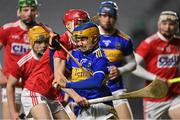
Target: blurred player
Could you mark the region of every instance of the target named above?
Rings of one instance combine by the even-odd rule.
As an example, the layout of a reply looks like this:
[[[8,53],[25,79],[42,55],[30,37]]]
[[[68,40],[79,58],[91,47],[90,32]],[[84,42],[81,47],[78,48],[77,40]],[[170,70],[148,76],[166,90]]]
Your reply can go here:
[[[136,60],[138,64],[137,69],[134,73],[134,74],[139,76],[147,80],[146,83],[148,84],[153,80],[157,79],[161,78],[160,79],[168,81],[168,79],[174,78],[179,76],[179,67],[178,69],[180,54],[180,38],[176,36],[176,33],[179,32],[179,26],[178,17],[176,13],[172,11],[164,11],[160,14],[158,22],[158,29],[157,33],[156,33],[142,41],[136,50]],[[179,119],[180,117],[179,110],[180,112],[180,95],[179,97],[180,89],[180,83],[172,85],[169,89],[169,93],[165,98],[159,99],[145,98],[144,101],[144,119],[159,119],[162,115],[163,114],[168,112],[168,116],[169,115],[171,119]],[[144,62],[144,68],[143,68],[139,65],[143,65]]]
[[[8,119],[10,115],[7,102],[6,89],[7,77],[8,77],[10,72],[13,68],[15,63],[21,58],[23,53],[27,52],[30,48],[29,42],[27,38],[27,32],[29,28],[35,25],[36,25],[36,23],[35,19],[38,14],[38,4],[36,0],[19,0],[18,2],[18,6],[17,15],[19,18],[20,19],[15,22],[10,23],[3,25],[0,29],[0,48],[1,50],[4,46],[4,62],[3,73],[6,77],[4,80],[0,79],[1,80],[2,92],[2,105],[3,119]],[[22,90],[21,85],[19,85],[16,89],[16,102],[18,111],[19,111],[20,105],[20,94]],[[1,73],[2,75],[2,71],[0,71]]]
[[[117,21],[118,13],[117,14],[118,7],[116,3],[111,1],[104,1],[106,2],[101,2],[99,9],[98,8],[99,22],[100,38],[99,45],[104,51],[107,57],[110,62],[110,67],[109,65],[110,73],[109,78],[108,85],[113,95],[123,94],[126,90],[126,89],[123,84],[122,77],[123,74],[129,73],[135,69],[136,68],[136,64],[135,59],[133,53],[133,45],[131,40],[129,36],[115,28],[115,25]],[[133,119],[132,113],[127,99],[122,99],[120,100],[115,100],[114,99],[113,104],[118,114],[119,119]]]
[[[7,88],[7,94],[10,111],[11,115],[11,119],[19,119],[19,112],[16,110],[14,96],[15,96],[15,92],[14,89],[17,82],[18,84],[19,78],[22,78],[22,81],[25,85],[27,79],[35,67],[39,60],[41,58],[48,46],[49,38],[49,33],[46,32],[42,27],[38,26],[35,26],[31,28],[30,29],[28,32],[28,37],[30,41],[31,47],[32,45],[32,50],[25,54],[17,63],[14,67],[12,71],[11,70],[10,75],[8,79]]]

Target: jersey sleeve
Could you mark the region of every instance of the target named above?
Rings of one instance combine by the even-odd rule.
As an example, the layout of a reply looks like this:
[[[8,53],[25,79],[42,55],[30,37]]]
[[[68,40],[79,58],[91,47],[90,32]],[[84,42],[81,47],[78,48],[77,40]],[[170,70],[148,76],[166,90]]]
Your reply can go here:
[[[148,54],[150,50],[150,44],[148,44],[144,39],[144,42],[143,40],[137,48],[136,51],[137,55],[138,53],[141,57],[145,58]]]
[[[10,74],[16,78],[17,79],[19,79],[21,76],[23,66],[19,67],[17,63],[15,64],[14,65],[12,70],[10,70]]]
[[[1,42],[4,46],[8,43],[7,42],[8,31],[6,30],[2,27],[0,27],[0,44]]]
[[[127,55],[133,54],[133,44],[131,39],[129,39],[126,43],[124,47],[123,52],[124,56],[129,56]]]

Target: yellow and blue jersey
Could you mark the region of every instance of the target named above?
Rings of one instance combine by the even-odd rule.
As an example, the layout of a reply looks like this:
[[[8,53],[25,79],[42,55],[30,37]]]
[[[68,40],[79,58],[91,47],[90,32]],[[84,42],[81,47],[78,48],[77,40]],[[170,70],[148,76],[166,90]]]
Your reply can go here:
[[[109,89],[106,85],[106,83],[108,71],[107,67],[109,63],[108,59],[105,56],[104,52],[100,49],[99,48],[87,54],[82,53],[80,50],[76,50],[72,51],[72,55],[82,64],[82,66],[92,73],[92,74],[93,75],[88,78],[83,70],[77,65],[75,61],[71,58],[67,61],[67,68],[72,71],[72,82],[68,82],[66,85],[67,88],[71,88],[75,90],[78,94],[88,99],[91,99],[98,98],[106,96],[111,95],[111,91]]]
[[[109,36],[105,35],[100,35],[100,39],[99,44],[100,48],[105,52],[106,56],[108,59],[110,63],[110,66],[114,66],[119,67],[123,66],[123,63],[124,57],[129,55],[133,54],[133,46],[132,41],[129,36],[121,32],[118,31],[113,34]],[[121,76],[118,77],[118,78],[114,80],[110,80],[108,81],[108,85],[112,92],[118,90],[118,89],[122,89],[124,88]]]

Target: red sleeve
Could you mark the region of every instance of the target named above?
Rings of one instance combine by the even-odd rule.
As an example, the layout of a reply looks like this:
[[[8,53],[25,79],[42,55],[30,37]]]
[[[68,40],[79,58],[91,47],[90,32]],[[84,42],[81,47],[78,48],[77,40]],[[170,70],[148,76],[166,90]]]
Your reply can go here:
[[[14,65],[12,70],[10,70],[10,74],[16,78],[17,79],[19,79],[21,75],[22,71],[21,73],[22,70],[20,70],[24,67],[19,67],[17,63],[15,64]]]
[[[147,56],[150,51],[150,44],[148,43],[144,40],[144,42],[143,40],[137,48],[136,51],[137,55],[138,54],[144,58]]]
[[[1,43],[5,46],[7,43],[7,39],[6,39],[8,35],[7,32],[8,34],[7,30],[3,29],[3,27],[0,27],[0,43]]]
[[[60,42],[68,51],[69,49],[69,42],[68,44],[69,40],[69,37],[66,31],[65,33],[60,36]],[[54,57],[56,58],[60,58],[64,60],[66,60],[67,54],[63,49],[60,50],[55,52]]]

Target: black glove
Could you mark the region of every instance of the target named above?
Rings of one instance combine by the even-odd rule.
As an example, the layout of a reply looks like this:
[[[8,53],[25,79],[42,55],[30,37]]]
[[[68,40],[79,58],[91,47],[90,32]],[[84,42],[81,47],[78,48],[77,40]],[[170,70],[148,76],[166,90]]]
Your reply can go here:
[[[49,43],[50,47],[54,48],[56,50],[60,50],[61,49],[60,44],[60,37],[58,33],[57,35],[53,37],[51,43]]]

